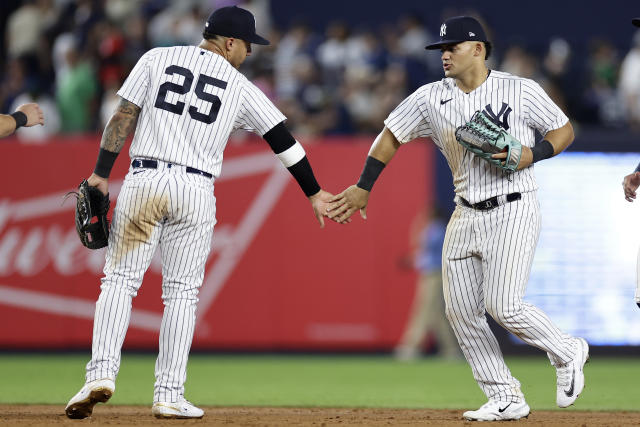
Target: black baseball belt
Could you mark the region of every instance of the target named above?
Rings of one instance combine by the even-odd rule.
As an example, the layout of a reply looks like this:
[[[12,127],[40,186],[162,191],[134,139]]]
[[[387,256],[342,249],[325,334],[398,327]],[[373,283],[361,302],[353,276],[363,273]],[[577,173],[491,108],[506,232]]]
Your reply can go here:
[[[158,161],[149,159],[134,159],[131,165],[135,168],[141,168],[158,169]],[[186,172],[189,173],[201,175],[208,178],[212,178],[214,176],[207,172],[194,168],[186,166]],[[176,164],[167,163],[167,167],[170,168]]]
[[[464,206],[478,210],[489,210],[499,206],[503,204],[512,202],[521,199],[522,197],[521,193],[515,192],[506,195],[502,204],[500,198],[503,196],[495,196],[489,199],[473,204],[469,203],[465,198],[460,197],[460,201]]]

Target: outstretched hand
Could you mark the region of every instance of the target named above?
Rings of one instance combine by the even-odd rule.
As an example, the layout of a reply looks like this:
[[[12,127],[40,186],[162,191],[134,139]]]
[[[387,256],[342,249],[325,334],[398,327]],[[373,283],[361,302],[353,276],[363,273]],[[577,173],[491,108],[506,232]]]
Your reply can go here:
[[[30,127],[39,124],[44,126],[44,116],[42,111],[38,104],[34,103],[27,103],[19,106],[16,110],[21,112],[25,114],[27,118],[27,122],[24,127]]]
[[[334,195],[322,189],[315,194],[309,197],[309,201],[311,202],[314,213],[319,223],[321,228],[324,228],[324,216],[327,216],[326,212],[329,205],[329,201]]]
[[[630,202],[633,202],[636,197],[636,191],[640,185],[640,172],[634,172],[634,173],[627,175],[624,179],[622,183],[625,196],[625,199]]]
[[[352,185],[339,194],[334,196],[330,200],[331,204],[329,206],[327,212],[330,219],[342,224],[350,222],[350,218],[355,211],[359,210],[363,219],[367,219],[366,213],[366,209],[370,192],[360,188],[355,185]]]

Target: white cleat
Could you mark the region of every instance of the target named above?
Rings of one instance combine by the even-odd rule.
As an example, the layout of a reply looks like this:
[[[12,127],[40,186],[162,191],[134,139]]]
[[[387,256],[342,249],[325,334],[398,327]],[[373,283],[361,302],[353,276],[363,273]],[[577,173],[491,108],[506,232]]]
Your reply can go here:
[[[109,379],[102,379],[86,383],[76,395],[72,397],[65,408],[65,412],[68,418],[75,419],[83,419],[91,416],[95,404],[99,402],[107,402],[111,397],[115,390],[115,384],[113,380]]]
[[[175,419],[203,418],[204,411],[184,399],[178,402],[157,402],[152,405],[152,413],[156,418]]]
[[[500,421],[517,420],[528,417],[530,413],[530,408],[524,400],[519,403],[500,401],[490,399],[488,402],[483,405],[477,410],[464,412],[463,416],[466,420],[473,421]]]
[[[585,384],[583,368],[589,359],[589,346],[585,340],[581,338],[577,338],[576,349],[576,353],[572,361],[562,366],[556,367],[557,373],[557,406],[561,408],[567,407],[573,404],[583,390]]]

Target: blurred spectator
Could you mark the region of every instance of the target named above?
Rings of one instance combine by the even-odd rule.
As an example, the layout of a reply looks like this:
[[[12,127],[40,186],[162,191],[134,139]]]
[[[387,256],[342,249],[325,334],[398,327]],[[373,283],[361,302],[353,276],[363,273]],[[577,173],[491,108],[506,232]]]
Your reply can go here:
[[[570,74],[571,47],[567,41],[561,38],[553,38],[550,43],[546,54],[542,62],[542,71],[545,77],[540,82],[543,88],[554,102],[565,112],[569,111],[567,97],[569,83],[566,79],[575,79],[575,76]]]
[[[64,52],[64,67],[65,72],[61,74],[57,84],[56,99],[61,118],[61,132],[83,132],[91,129],[95,108],[95,97],[98,89],[96,80],[96,76],[92,66],[81,56],[74,42],[70,43]]]
[[[425,341],[431,333],[435,339],[435,346],[439,356],[449,359],[462,359],[462,354],[455,336],[445,315],[445,306],[442,285],[442,250],[446,229],[446,218],[437,206],[433,205],[428,211],[418,216],[412,225],[411,241],[415,252],[415,267],[420,273],[409,317],[404,331],[400,341],[394,350],[394,354],[397,359],[404,361],[416,359],[421,355]]]
[[[640,34],[640,30],[636,32],[633,38],[632,48],[625,57],[622,63],[619,80],[618,93],[620,98],[628,120],[636,128],[640,127]]]
[[[623,118],[624,112],[618,101],[616,86],[618,80],[619,62],[615,48],[607,40],[595,40],[591,42],[589,58],[587,64],[588,85],[585,91],[583,105],[592,111],[593,115],[587,119],[592,123],[603,124],[615,124],[620,123]]]
[[[518,76],[535,80],[539,80],[537,65],[535,58],[520,45],[510,45],[504,54],[499,70]]]
[[[297,61],[305,59],[313,58],[315,49],[315,44],[309,27],[305,23],[299,22],[293,25],[283,36],[276,50],[274,57],[274,72],[276,91],[277,96],[283,98],[292,98],[298,90],[299,83],[296,79],[293,71],[294,65]]]
[[[53,7],[53,0],[26,0],[21,7],[8,17],[6,39],[8,53],[10,57],[16,57],[31,54],[36,54],[41,34],[45,28],[53,23],[57,17],[56,11]]]
[[[307,134],[364,133],[377,132],[389,109],[421,85],[443,78],[440,54],[426,52],[423,47],[434,38],[420,13],[408,11],[397,20],[373,28],[366,22],[335,21],[318,27],[314,33],[309,24],[296,21],[288,28],[274,29],[271,13],[276,6],[271,0],[26,0],[5,2],[4,29],[5,44],[0,48],[0,58],[6,58],[0,72],[0,107],[7,111],[17,97],[53,97],[62,108],[69,108],[67,97],[80,89],[83,112],[91,111],[92,117],[60,111],[63,131],[100,130],[104,124],[98,112],[112,107],[114,100],[113,90],[143,54],[152,47],[197,43],[201,37],[202,23],[213,8],[240,3],[258,16],[259,32],[269,34],[273,45],[256,48],[243,66],[243,73],[256,82],[287,115],[292,128]],[[524,47],[532,41],[526,38],[505,48],[495,45],[489,67],[538,80],[553,100],[579,122],[619,127],[627,122],[640,128],[640,38],[639,34],[621,69],[616,49],[608,40],[591,43],[588,55],[572,53],[572,46],[563,38],[550,39],[547,53],[539,52],[541,60]],[[440,11],[445,17],[464,14],[482,19],[477,11],[454,5]],[[72,65],[67,56],[72,47],[77,58]]]

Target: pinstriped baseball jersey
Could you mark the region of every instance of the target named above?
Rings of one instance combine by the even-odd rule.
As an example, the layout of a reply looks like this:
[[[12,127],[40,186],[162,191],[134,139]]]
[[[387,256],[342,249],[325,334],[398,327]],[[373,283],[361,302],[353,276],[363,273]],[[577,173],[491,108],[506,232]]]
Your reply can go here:
[[[485,82],[474,90],[467,94],[457,87],[454,79],[448,78],[422,86],[396,107],[385,121],[385,125],[402,144],[419,137],[430,137],[445,156],[451,169],[456,194],[472,203],[515,192],[529,192],[537,189],[533,166],[508,174],[465,149],[455,139],[455,128],[468,122],[475,111],[484,110],[498,124],[527,147],[535,146],[535,130],[544,135],[549,131],[560,128],[568,122],[568,118],[535,81],[492,70]]]
[[[224,148],[231,132],[236,129],[244,129],[263,135],[286,118],[262,92],[220,55],[195,46],[178,46],[152,49],[142,56],[117,94],[140,107],[141,111],[130,150],[130,158],[150,158],[191,167],[211,173],[215,178],[220,174]]]

